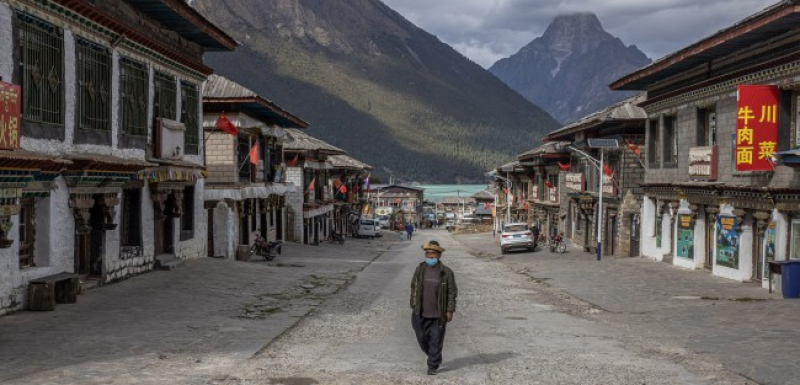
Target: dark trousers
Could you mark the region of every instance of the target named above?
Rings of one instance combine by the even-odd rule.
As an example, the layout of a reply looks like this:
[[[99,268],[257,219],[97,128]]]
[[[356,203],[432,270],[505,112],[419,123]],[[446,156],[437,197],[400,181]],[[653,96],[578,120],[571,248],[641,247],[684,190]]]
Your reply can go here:
[[[442,361],[442,354],[446,328],[446,324],[440,325],[440,318],[426,318],[412,312],[412,326],[415,332],[417,340],[422,350],[428,357],[427,364],[429,368],[437,369]]]

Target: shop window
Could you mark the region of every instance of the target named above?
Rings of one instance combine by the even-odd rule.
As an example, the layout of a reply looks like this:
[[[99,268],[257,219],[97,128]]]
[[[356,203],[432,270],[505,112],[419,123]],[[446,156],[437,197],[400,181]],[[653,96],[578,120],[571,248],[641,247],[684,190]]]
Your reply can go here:
[[[147,118],[148,96],[149,98],[148,75],[148,70],[145,65],[123,57],[120,61],[120,96],[122,124],[122,129],[124,134],[133,136],[146,137],[148,128]]]
[[[63,35],[62,30],[42,20],[20,12],[18,16],[19,26],[19,68],[21,75],[21,83],[23,100],[22,115],[25,120],[37,122],[63,125],[64,93],[63,68]]]
[[[181,120],[184,124],[186,129],[184,137],[184,143],[185,153],[194,155],[198,154],[199,139],[198,108],[198,89],[197,85],[181,81]]]
[[[674,167],[677,166],[678,158],[678,138],[675,121],[675,117],[664,116],[663,119],[663,139],[664,143],[663,148],[663,157],[665,166],[670,166]]]
[[[182,238],[193,238],[194,222],[195,190],[194,186],[186,186],[184,190],[182,202],[181,230],[183,234]]]
[[[661,150],[659,145],[660,143],[660,137],[658,127],[658,119],[653,119],[648,122],[647,142],[648,140],[647,149],[648,162],[650,168],[660,168],[660,158]]]
[[[154,98],[154,117],[175,120],[177,115],[176,102],[177,93],[176,88],[176,81],[175,77],[162,73],[156,71],[154,78],[154,89],[155,93]]]
[[[121,242],[122,246],[142,246],[141,227],[141,189],[123,189],[122,205]]]
[[[109,130],[111,123],[110,119],[111,103],[110,91],[111,65],[111,56],[109,51],[104,47],[84,39],[77,39],[78,70],[78,90],[79,96],[78,101],[80,129]]]
[[[24,198],[20,200],[19,229],[19,259],[20,267],[28,267],[35,266],[34,261],[35,227],[35,223],[34,200],[30,198]]]
[[[716,144],[717,133],[716,112],[712,106],[711,108],[702,109],[698,110],[698,135],[697,146],[711,146]]]

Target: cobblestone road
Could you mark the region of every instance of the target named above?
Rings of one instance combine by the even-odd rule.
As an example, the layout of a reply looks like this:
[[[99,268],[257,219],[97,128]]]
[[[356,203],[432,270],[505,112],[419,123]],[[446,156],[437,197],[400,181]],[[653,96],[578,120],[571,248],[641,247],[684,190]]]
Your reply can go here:
[[[717,363],[763,384],[800,384],[800,361],[794,358],[800,356],[800,301],[782,299],[778,293],[770,294],[759,286],[713,277],[707,270],[691,271],[640,258],[604,258],[599,264],[593,255],[573,249],[564,254],[553,254],[548,251],[529,253],[512,253],[499,260],[515,271],[524,273],[557,296],[565,293],[592,304],[596,309],[589,317],[625,331],[623,341],[646,351],[661,352],[689,365],[698,362]],[[485,256],[500,257],[498,241],[489,234],[455,236],[464,245]]]

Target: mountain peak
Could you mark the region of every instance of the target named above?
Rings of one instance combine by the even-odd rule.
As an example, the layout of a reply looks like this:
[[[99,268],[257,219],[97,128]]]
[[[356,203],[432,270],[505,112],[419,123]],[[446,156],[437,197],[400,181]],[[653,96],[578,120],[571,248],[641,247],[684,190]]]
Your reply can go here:
[[[570,122],[596,110],[607,106],[630,95],[624,92],[611,93],[607,88],[607,84],[622,75],[650,63],[649,59],[634,46],[626,47],[622,41],[605,31],[596,15],[585,12],[559,15],[555,18],[541,37],[535,39],[515,54],[494,64],[489,70],[535,104],[542,107],[560,121],[565,123]]]

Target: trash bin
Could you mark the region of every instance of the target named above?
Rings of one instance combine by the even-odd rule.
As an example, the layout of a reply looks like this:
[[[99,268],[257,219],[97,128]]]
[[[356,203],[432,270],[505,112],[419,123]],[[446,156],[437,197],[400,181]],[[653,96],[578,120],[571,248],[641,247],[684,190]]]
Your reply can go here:
[[[781,266],[781,272],[782,292],[783,298],[800,298],[800,260],[790,260],[788,261],[782,261],[778,262]]]

